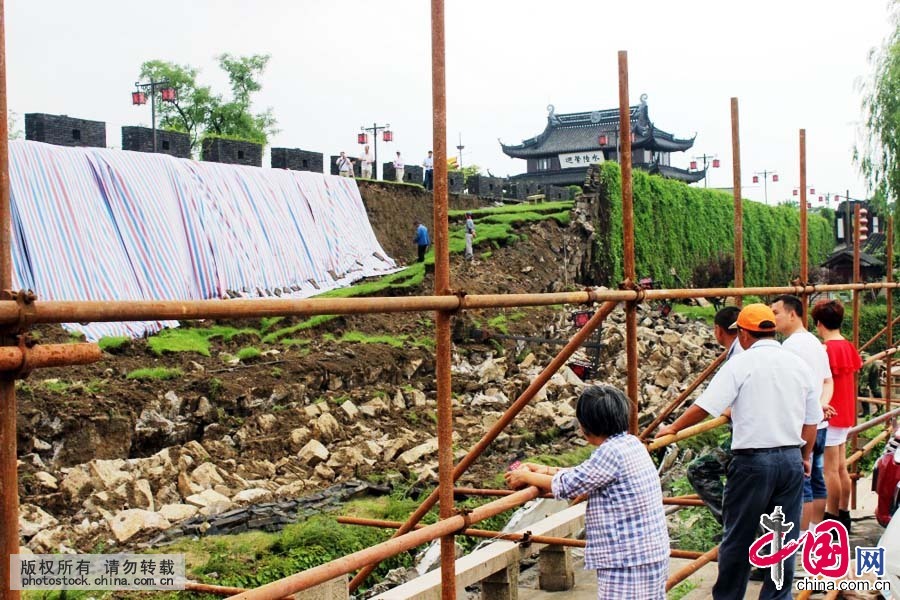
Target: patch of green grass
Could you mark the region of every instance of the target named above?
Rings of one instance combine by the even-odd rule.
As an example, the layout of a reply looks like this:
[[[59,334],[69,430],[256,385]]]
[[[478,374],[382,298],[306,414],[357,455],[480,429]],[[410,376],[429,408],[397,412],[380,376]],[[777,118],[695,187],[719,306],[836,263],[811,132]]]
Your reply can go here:
[[[130,338],[126,336],[105,336],[98,341],[98,345],[102,351],[110,352],[124,348],[131,342]]]
[[[278,341],[283,338],[300,331],[315,328],[339,317],[336,315],[316,315],[306,320],[291,326],[279,329],[263,337],[262,343],[273,343]]]
[[[588,445],[560,455],[552,455],[544,454],[523,460],[522,462],[530,462],[549,466],[560,467],[569,467],[577,465],[585,461],[595,449],[595,447]]]
[[[574,201],[568,200],[566,201],[554,201],[554,202],[511,204],[498,207],[492,207],[470,210],[450,210],[448,214],[451,219],[455,219],[464,218],[467,212],[472,214],[475,219],[486,216],[505,214],[526,213],[556,213],[563,209],[571,209],[574,205]]]
[[[504,314],[500,314],[488,320],[488,326],[497,331],[503,334],[508,334],[509,330],[507,324],[507,319]]]
[[[690,580],[686,580],[678,584],[667,593],[667,600],[680,600],[692,591],[698,587],[698,584]]]
[[[493,255],[493,251],[487,251],[480,254],[480,258],[484,260],[488,259]]]
[[[159,380],[168,380],[180,377],[184,374],[180,369],[174,368],[157,367],[153,368],[145,368],[133,370],[126,375],[126,379],[142,381]]]
[[[708,325],[713,325],[714,316],[716,312],[715,307],[711,306],[706,307],[683,305],[685,304],[676,304],[672,306],[676,313],[682,314],[690,318],[705,321]]]
[[[276,317],[264,317],[260,319],[260,323],[259,332],[263,333],[269,330],[275,325],[283,320],[285,318],[282,316],[278,316]]]
[[[262,353],[258,348],[252,347],[246,347],[241,349],[237,352],[236,357],[242,362],[243,362],[259,358]]]
[[[289,347],[302,346],[307,346],[312,342],[308,339],[292,338],[286,338],[281,340],[281,344]]]
[[[270,376],[274,378],[279,379],[283,376],[283,371],[284,370],[279,367],[273,367],[270,371]]]
[[[214,326],[207,328],[187,328],[165,329],[147,340],[151,351],[158,355],[162,355],[166,353],[193,352],[206,356],[210,356],[210,339],[220,338],[228,342],[238,335],[247,334],[259,337],[259,332],[253,329],[240,329],[222,326]]]
[[[402,348],[408,336],[404,335],[391,336],[385,335],[372,336],[358,331],[351,331],[346,333],[337,341],[351,343],[365,343],[370,344],[375,343],[386,344],[396,348]]]
[[[41,386],[48,391],[58,394],[65,394],[70,389],[71,385],[68,383],[58,379],[46,379],[41,382]]]

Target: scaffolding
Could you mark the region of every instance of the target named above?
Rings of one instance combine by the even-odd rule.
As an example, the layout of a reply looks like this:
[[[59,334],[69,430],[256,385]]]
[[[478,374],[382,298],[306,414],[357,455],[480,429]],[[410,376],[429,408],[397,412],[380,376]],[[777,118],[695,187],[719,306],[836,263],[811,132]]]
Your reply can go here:
[[[385,522],[365,524],[396,528],[395,536],[385,542],[252,590],[191,583],[185,589],[229,595],[241,599],[273,600],[294,594],[359,570],[349,585],[355,591],[381,560],[436,539],[441,539],[441,587],[443,600],[456,600],[455,565],[455,535],[498,536],[497,532],[472,529],[474,523],[521,505],[542,494],[534,486],[515,492],[453,488],[456,482],[621,302],[625,304],[626,328],[627,395],[630,400],[629,431],[646,440],[725,359],[721,355],[642,431],[638,433],[638,341],[636,311],[639,303],[653,300],[729,296],[741,299],[748,295],[796,294],[808,305],[809,294],[832,291],[852,291],[854,344],[859,347],[859,313],[861,290],[887,290],[887,323],[893,325],[893,237],[893,218],[888,219],[887,282],[862,283],[860,277],[859,208],[855,215],[853,284],[816,286],[808,281],[806,174],[806,132],[799,130],[800,200],[800,277],[790,285],[779,287],[743,287],[743,238],[738,100],[731,98],[734,216],[734,288],[645,290],[636,284],[630,136],[623,136],[620,155],[622,178],[624,280],[618,290],[587,290],[563,293],[466,295],[453,289],[450,279],[449,258],[444,20],[444,0],[431,0],[434,179],[434,219],[435,271],[433,296],[290,300],[284,299],[120,302],[41,302],[32,293],[11,291],[12,274],[7,120],[0,120],[0,329],[0,476],[0,581],[10,582],[10,555],[19,553],[15,381],[37,368],[91,363],[101,357],[95,344],[33,345],[27,337],[32,325],[49,323],[179,319],[184,320],[286,316],[337,315],[433,311],[435,316],[439,484],[405,523]],[[457,464],[453,464],[451,392],[451,319],[458,311],[490,308],[601,303],[588,321]],[[892,385],[885,387],[885,413],[852,429],[852,453],[848,460],[857,470],[859,459],[888,435],[886,431],[860,449],[857,433],[884,422],[892,423],[900,410],[891,408]],[[717,557],[718,547],[702,553],[673,550],[671,555],[695,560],[669,578],[669,588]],[[627,52],[618,52],[620,128],[630,126]],[[653,441],[646,446],[651,451],[724,424],[722,416]],[[7,84],[4,2],[0,0],[0,115],[7,110]],[[458,494],[497,496],[494,500],[466,513],[454,509],[454,496]],[[882,354],[890,374],[894,344],[890,325],[872,339],[885,335],[887,350]],[[438,503],[440,521],[424,527],[418,522]],[[695,496],[665,499],[667,504],[695,506],[701,503]],[[0,600],[19,600],[21,592],[1,589]],[[578,546],[584,542],[548,538],[548,544]]]

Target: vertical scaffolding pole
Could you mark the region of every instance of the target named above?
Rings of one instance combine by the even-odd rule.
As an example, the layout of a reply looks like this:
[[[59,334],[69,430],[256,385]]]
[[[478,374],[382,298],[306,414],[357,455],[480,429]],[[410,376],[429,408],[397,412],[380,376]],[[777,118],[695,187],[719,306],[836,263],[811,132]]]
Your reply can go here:
[[[742,204],[740,142],[739,131],[739,113],[738,98],[732,96],[731,105],[732,147],[734,215],[734,286],[740,288],[744,286],[743,269],[743,219]],[[743,297],[737,296],[737,306],[743,306]]]
[[[633,284],[637,281],[635,269],[632,166],[631,143],[631,121],[628,84],[627,51],[618,51],[620,122],[619,128],[620,142],[620,154],[623,222],[624,266],[624,273],[626,280]],[[631,402],[629,425],[629,432],[637,436],[638,430],[638,371],[636,301],[626,303],[626,348],[627,370],[627,394]]]
[[[14,377],[8,373],[0,376],[0,513],[0,544],[2,551],[0,558],[0,600],[19,600],[21,592],[9,590],[10,574],[10,555],[19,553],[18,516],[18,497],[16,420],[17,408]],[[5,43],[5,10],[4,1],[0,0],[0,118],[0,188],[0,292],[11,289],[12,281],[10,196],[9,191],[6,48]],[[0,344],[11,344],[11,339],[1,339]]]
[[[861,282],[860,263],[860,205],[856,202],[854,206],[853,265],[853,283]],[[860,297],[860,290],[853,290],[852,294],[853,316],[853,344],[855,348],[859,348]],[[854,395],[856,399],[853,410],[854,427],[857,423],[857,418],[860,408],[860,402],[858,392],[858,372],[854,379]],[[856,477],[851,477],[852,484],[851,491],[851,508],[856,509],[857,489],[857,481]],[[858,451],[858,433],[854,432],[851,437],[851,447],[853,452]],[[858,474],[858,461],[852,465],[852,474]]]
[[[807,285],[808,281],[808,209],[806,198],[806,133],[805,129],[799,129],[800,182],[801,195],[800,206],[800,277],[801,285]],[[808,318],[809,298],[807,293],[802,293],[802,299],[804,322],[804,328],[808,328],[809,319]]]
[[[887,283],[893,283],[893,246],[894,244],[893,215],[889,215],[887,221],[887,247],[886,251],[887,265]],[[885,289],[886,297],[887,318],[886,345],[887,348],[893,348],[893,289]],[[892,372],[892,355],[890,354],[885,357],[886,375],[886,382],[884,395],[885,401],[885,412],[891,412],[891,406],[893,381]],[[893,431],[893,426],[894,420],[892,419],[888,425],[888,431]]]
[[[434,209],[435,277],[434,288],[435,295],[446,295],[451,293],[450,286],[447,177],[446,105],[444,0],[432,0],[432,79],[434,178],[433,187]],[[438,438],[439,494],[439,515],[441,519],[448,519],[454,515],[452,430],[453,424],[451,389],[451,357],[450,312],[439,310],[436,314],[436,366]],[[441,576],[443,600],[456,600],[455,571],[455,537],[451,534],[441,537]]]

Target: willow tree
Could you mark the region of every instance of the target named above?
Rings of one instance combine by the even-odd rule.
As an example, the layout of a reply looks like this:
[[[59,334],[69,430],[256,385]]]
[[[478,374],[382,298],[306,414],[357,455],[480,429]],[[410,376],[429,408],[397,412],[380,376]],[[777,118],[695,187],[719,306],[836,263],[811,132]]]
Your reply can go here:
[[[874,193],[876,203],[894,203],[900,196],[900,0],[892,0],[890,6],[890,19],[892,30],[881,46],[870,51],[869,60],[873,70],[870,78],[862,84],[864,121],[864,139],[854,152],[854,158]]]

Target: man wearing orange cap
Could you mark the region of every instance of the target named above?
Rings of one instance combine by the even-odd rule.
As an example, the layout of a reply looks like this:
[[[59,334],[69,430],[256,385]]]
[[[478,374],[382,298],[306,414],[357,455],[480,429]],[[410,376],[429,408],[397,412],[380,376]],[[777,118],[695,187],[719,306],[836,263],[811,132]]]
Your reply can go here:
[[[713,590],[714,600],[744,598],[750,569],[748,551],[756,538],[761,516],[770,514],[780,505],[786,523],[794,524],[784,541],[797,539],[800,527],[803,478],[809,471],[809,459],[816,436],[816,426],[823,416],[816,388],[805,362],[794,354],[786,350],[774,339],[776,327],[774,312],[765,304],[750,304],[741,310],[735,323],[739,343],[745,351],[726,362],[694,404],[671,425],[660,429],[657,437],[673,433],[702,421],[709,415],[717,416],[730,407],[733,426],[732,452],[734,456],[728,470],[723,508],[724,536],[719,549],[718,578]],[[790,598],[794,564],[793,556],[784,561],[784,577],[782,585],[775,584],[767,569],[760,599]]]

